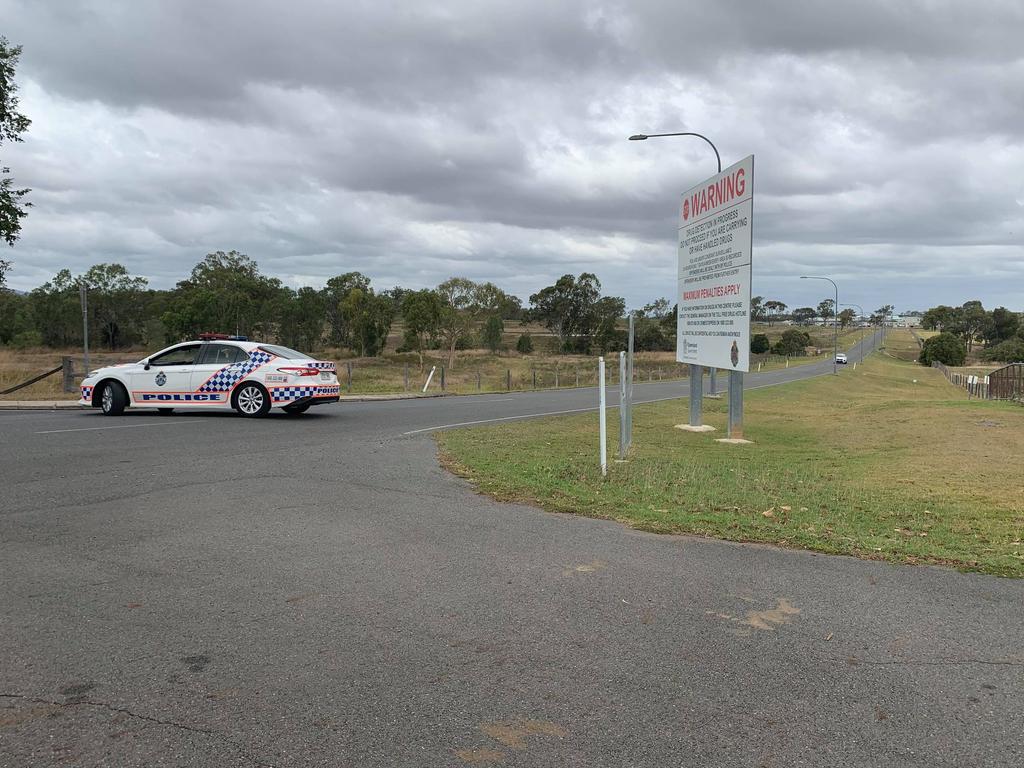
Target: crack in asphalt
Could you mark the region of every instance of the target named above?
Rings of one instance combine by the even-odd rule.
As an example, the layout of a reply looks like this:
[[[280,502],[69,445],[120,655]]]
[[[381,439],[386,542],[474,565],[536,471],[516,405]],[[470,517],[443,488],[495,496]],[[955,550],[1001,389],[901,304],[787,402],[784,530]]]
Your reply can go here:
[[[83,706],[93,707],[120,714],[149,723],[173,728],[210,737],[224,742],[232,747],[243,757],[261,768],[273,768],[273,764],[264,762],[249,753],[245,747],[219,731],[185,724],[135,712],[129,709],[98,701],[83,699],[74,699],[67,701],[60,701],[21,694],[0,692],[0,698],[23,700],[34,703],[64,708]]]
[[[976,664],[998,666],[1024,666],[1024,660],[1002,659],[991,660],[968,658],[947,658],[935,660],[890,660],[886,661],[862,659],[854,656],[843,658],[830,657],[829,660],[839,663],[846,663],[852,666],[864,665],[881,666],[952,666],[966,664]]]

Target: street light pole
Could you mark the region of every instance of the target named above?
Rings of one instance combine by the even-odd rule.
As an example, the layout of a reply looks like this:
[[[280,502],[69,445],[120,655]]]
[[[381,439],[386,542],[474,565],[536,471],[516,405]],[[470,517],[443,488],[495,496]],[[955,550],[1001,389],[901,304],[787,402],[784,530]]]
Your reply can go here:
[[[689,427],[699,427],[703,425],[702,412],[703,388],[703,366],[690,364],[689,369],[690,388],[689,403]],[[629,141],[641,141],[650,138],[684,136],[691,136],[699,138],[706,142],[713,150],[716,157],[718,173],[722,171],[721,157],[715,145],[704,135],[693,132],[676,132],[674,133],[652,134],[635,134],[629,137]],[[730,375],[730,383],[734,377],[743,375],[731,370]],[[739,384],[740,392],[743,384]]]
[[[819,276],[800,276],[800,279],[815,279],[828,281],[834,286],[835,290],[834,319],[834,343],[833,366],[833,374],[837,375],[838,371],[836,358],[838,354],[838,310],[839,306],[838,297],[838,286],[831,278]]]

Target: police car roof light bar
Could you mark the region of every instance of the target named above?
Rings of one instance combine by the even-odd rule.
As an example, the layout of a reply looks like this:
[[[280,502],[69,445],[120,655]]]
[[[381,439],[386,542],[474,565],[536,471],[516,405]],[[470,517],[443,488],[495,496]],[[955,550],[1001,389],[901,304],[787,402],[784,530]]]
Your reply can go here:
[[[216,340],[225,340],[229,339],[228,334],[218,333],[212,333],[208,332],[206,333],[200,333],[198,336],[199,339],[203,341]]]

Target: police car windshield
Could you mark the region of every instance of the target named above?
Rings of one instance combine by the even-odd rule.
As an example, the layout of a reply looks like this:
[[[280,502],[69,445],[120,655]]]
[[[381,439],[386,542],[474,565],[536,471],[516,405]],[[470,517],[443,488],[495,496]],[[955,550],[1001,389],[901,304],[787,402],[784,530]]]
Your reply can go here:
[[[260,349],[281,358],[298,360],[305,359],[313,359],[311,356],[282,346],[274,345],[261,345]]]

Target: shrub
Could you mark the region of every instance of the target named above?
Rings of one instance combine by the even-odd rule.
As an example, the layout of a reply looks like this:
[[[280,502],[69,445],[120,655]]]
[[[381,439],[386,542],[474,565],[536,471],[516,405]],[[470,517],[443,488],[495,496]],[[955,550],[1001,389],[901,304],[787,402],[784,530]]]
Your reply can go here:
[[[533,343],[531,335],[528,333],[522,333],[517,341],[516,348],[518,352],[525,355],[533,352]]]
[[[770,349],[770,340],[766,334],[756,334],[751,338],[750,347],[750,352],[754,354],[760,354],[767,353]]]
[[[810,335],[806,332],[795,329],[789,329],[784,332],[781,337],[771,349],[774,354],[785,356],[802,356],[806,354],[806,347],[811,345]]]
[[[947,332],[943,332],[924,341],[918,362],[929,367],[935,361],[951,366],[962,366],[966,359],[966,345],[959,337]]]
[[[986,361],[1011,363],[1024,361],[1024,338],[1014,337],[998,344],[984,351],[982,355]]]
[[[10,342],[10,346],[19,349],[29,349],[43,346],[43,339],[42,334],[34,330],[23,331],[13,336]]]

